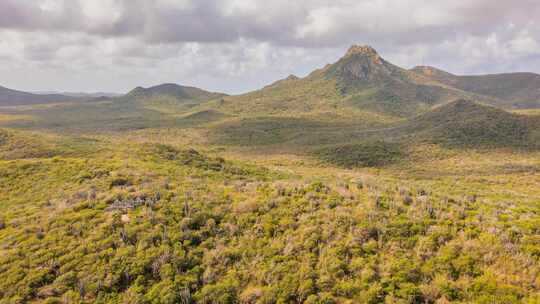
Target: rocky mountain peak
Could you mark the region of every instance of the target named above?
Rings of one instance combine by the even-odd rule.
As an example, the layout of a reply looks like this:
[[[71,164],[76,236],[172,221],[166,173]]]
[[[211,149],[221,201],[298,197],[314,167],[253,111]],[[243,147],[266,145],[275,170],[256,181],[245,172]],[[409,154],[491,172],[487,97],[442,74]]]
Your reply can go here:
[[[287,80],[298,80],[299,78],[299,77],[293,74],[291,74],[286,78],[284,79]]]
[[[352,45],[348,50],[344,57],[327,69],[327,75],[334,76],[350,85],[354,85],[358,81],[385,81],[391,79],[395,80],[400,77],[400,71],[401,69],[387,62],[379,55],[375,49],[370,46],[364,45]]]
[[[382,62],[381,58],[377,52],[374,48],[368,45],[352,45],[348,50],[344,57],[360,56],[371,59],[371,61],[377,64],[382,64]]]

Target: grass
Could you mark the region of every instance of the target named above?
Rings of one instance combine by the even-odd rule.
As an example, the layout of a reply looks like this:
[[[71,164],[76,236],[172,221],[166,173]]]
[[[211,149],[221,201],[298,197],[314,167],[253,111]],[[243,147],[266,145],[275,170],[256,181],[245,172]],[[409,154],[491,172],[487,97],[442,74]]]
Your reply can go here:
[[[511,111],[514,113],[524,115],[535,116],[539,116],[540,114],[540,109],[525,109],[523,110],[517,110]]]

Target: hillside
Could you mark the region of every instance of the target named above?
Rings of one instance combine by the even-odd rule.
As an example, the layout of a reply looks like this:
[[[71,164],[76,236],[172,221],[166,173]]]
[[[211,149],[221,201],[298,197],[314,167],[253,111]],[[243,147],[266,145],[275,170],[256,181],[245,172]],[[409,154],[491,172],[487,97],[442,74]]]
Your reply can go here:
[[[407,164],[413,158],[423,158],[430,155],[430,151],[423,151],[420,155],[416,152],[417,147],[430,146],[430,150],[437,147],[454,151],[468,151],[477,150],[487,152],[502,149],[513,151],[537,151],[540,147],[540,117],[513,114],[497,108],[462,99],[438,106],[427,112],[401,122],[394,123],[384,128],[355,132],[350,130],[342,129],[342,141],[312,147],[311,154],[324,162],[346,168],[377,167],[383,167],[391,165]]]
[[[98,98],[102,97],[107,98],[119,97],[125,94],[110,92],[80,92],[52,91],[37,91],[31,93],[38,94],[58,94],[66,96],[73,97]]]
[[[130,98],[152,100],[173,100],[182,103],[197,103],[226,96],[225,94],[206,91],[195,87],[183,86],[171,83],[168,83],[146,88],[138,87],[132,90],[125,95],[125,98]]]
[[[411,119],[401,131],[409,138],[418,138],[452,146],[475,147],[530,147],[539,146],[533,134],[540,126],[537,119],[532,119],[528,117],[510,113],[494,107],[482,105],[471,101],[463,100],[458,100],[447,104],[443,105]]]
[[[422,75],[456,88],[466,91],[496,98],[505,101],[504,106],[511,108],[516,108],[520,109],[527,108],[540,108],[540,75],[532,73],[509,73],[485,75],[463,76],[456,75],[428,66],[419,66],[410,70]]]
[[[7,88],[0,86],[0,106],[9,106],[22,105],[39,104],[46,103],[63,102],[72,100],[76,99],[75,97],[67,96],[59,94],[37,94],[20,91]]]
[[[186,87],[174,84],[166,84],[148,88],[136,88],[124,96],[116,97],[103,97],[79,100],[90,100],[94,102],[78,102],[44,107],[39,105],[27,107],[5,109],[1,112],[13,118],[6,122],[0,120],[0,125],[43,131],[44,130],[54,130],[58,132],[67,132],[78,133],[134,130],[154,127],[177,126],[192,126],[209,121],[218,120],[227,116],[215,111],[201,111],[191,110],[195,106],[210,99],[220,98],[226,95],[219,93],[215,93],[192,87]]]

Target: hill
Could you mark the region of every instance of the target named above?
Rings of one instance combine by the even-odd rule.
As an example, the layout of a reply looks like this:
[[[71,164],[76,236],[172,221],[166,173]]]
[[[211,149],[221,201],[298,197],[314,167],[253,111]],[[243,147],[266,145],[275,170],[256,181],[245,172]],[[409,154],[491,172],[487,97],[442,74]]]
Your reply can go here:
[[[206,91],[195,87],[186,86],[170,83],[160,84],[162,85],[153,86],[148,88],[138,87],[132,90],[124,96],[130,98],[152,100],[172,100],[184,103],[197,103],[226,96],[225,94]]]
[[[517,146],[526,147],[536,145],[536,141],[531,138],[534,130],[540,125],[528,117],[510,113],[494,107],[482,105],[471,101],[463,100],[458,100],[436,108],[429,112],[420,115],[412,119],[404,129],[408,136],[417,137],[435,142],[456,146],[477,147],[504,147]]]
[[[440,104],[459,98],[473,98],[488,103],[496,104],[498,101],[493,98],[478,95],[455,88],[419,74],[399,67],[383,59],[372,47],[353,45],[341,59],[316,71],[301,79],[293,75],[256,91],[238,96],[233,96],[205,105],[206,108],[212,108],[224,112],[246,116],[304,116],[319,117],[336,116],[353,119],[365,116],[366,113],[375,114],[391,117],[405,117],[429,110],[433,105]]]
[[[419,66],[410,70],[445,84],[462,90],[495,98],[505,101],[503,105],[510,108],[540,108],[540,75],[532,73],[510,73],[483,75],[463,76],[455,75],[430,66]]]
[[[346,168],[365,167],[382,167],[398,163],[406,163],[417,146],[435,145],[456,151],[477,150],[486,151],[504,148],[513,151],[534,151],[540,148],[540,118],[536,116],[528,116],[513,114],[497,108],[461,99],[440,106],[402,122],[395,123],[385,128],[355,132],[343,130],[342,141],[320,147],[314,146],[312,150],[314,156],[325,162]],[[430,153],[424,151],[420,157],[424,157]]]
[[[148,88],[137,88],[122,97],[105,97],[76,99],[90,102],[76,102],[44,107],[38,106],[4,109],[2,113],[12,118],[7,121],[0,121],[0,125],[23,129],[42,130],[54,130],[58,132],[72,132],[79,133],[121,131],[170,126],[191,126],[216,120],[226,117],[217,111],[194,111],[190,108],[209,99],[218,98],[224,94],[205,91],[197,88],[180,86],[175,84],[166,84]]]
[[[0,86],[0,106],[28,105],[33,104],[51,103],[58,102],[63,102],[73,100],[77,98],[69,96],[58,94],[37,94],[31,93],[15,90]]]
[[[110,92],[79,92],[51,91],[37,91],[31,93],[44,95],[45,94],[58,94],[66,96],[75,97],[97,98],[104,97],[106,98],[119,97],[125,94]]]

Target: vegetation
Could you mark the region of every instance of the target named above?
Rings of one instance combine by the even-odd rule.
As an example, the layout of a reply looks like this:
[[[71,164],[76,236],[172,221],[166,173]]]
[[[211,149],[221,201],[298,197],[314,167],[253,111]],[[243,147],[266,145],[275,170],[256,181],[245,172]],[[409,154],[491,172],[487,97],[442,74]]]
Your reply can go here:
[[[359,144],[347,145],[343,145],[335,147],[325,148],[321,150],[317,151],[317,155],[327,162],[346,168],[363,167],[380,167],[397,162],[403,159],[405,155],[400,144],[394,143],[381,142],[367,142]]]
[[[394,145],[379,143],[351,145],[325,151],[343,166],[372,166],[376,168],[350,171],[327,167],[322,170],[308,161],[302,165],[285,163],[279,158],[274,162],[293,171],[286,174],[244,163],[253,157],[245,155],[232,162],[216,156],[209,156],[185,146],[150,142],[151,137],[129,133],[74,145],[72,136],[55,136],[55,141],[47,141],[54,154],[45,153],[28,158],[24,150],[11,150],[10,157],[0,162],[1,229],[0,296],[2,303],[32,302],[153,303],[347,303],[426,303],[445,302],[508,303],[536,302],[540,295],[538,226],[540,218],[539,189],[533,185],[540,180],[540,158],[536,154],[501,156],[496,154],[513,152],[489,152],[494,164],[486,163],[486,154],[471,155],[432,148],[412,150],[404,160]],[[20,131],[3,131],[13,141],[22,141],[36,149],[46,149],[33,134]],[[462,171],[452,171],[452,162],[469,162]],[[176,137],[162,133],[161,142],[176,142]],[[131,135],[145,139],[142,143],[132,140]],[[2,153],[10,146],[2,143]]]
[[[474,147],[478,148],[487,147],[514,147],[537,148],[536,131],[540,125],[539,121],[536,117],[531,118],[512,114],[496,108],[477,104],[473,102],[464,100],[458,100],[412,119],[408,125],[403,128],[402,132],[432,141],[455,147]]]
[[[451,74],[432,67],[423,66],[413,68],[412,71],[416,72],[440,82],[468,92],[492,97],[498,99],[498,104],[509,108],[536,108],[540,107],[540,93],[537,88],[540,86],[540,75],[532,73],[512,73],[485,75],[467,76],[460,76]]]

